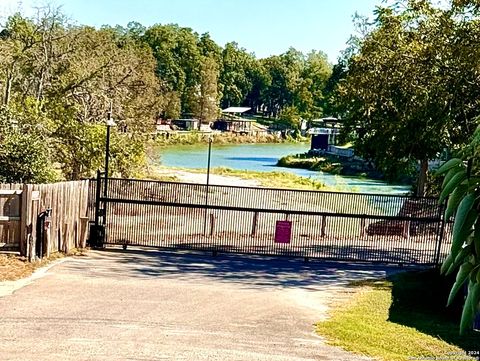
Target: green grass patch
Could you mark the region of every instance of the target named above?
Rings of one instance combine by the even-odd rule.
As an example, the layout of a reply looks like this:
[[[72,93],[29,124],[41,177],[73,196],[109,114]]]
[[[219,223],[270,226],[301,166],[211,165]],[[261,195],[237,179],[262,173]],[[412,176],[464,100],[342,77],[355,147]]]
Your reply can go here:
[[[275,171],[273,172],[266,172],[246,170],[240,170],[223,167],[217,167],[210,170],[212,174],[228,176],[234,176],[242,179],[255,180],[259,182],[262,186],[272,188],[300,189],[311,190],[328,190],[332,191],[335,190],[324,185],[323,183],[310,178],[302,177],[291,173]]]
[[[316,171],[321,171],[333,174],[340,174],[342,169],[341,163],[337,162],[333,162],[324,157],[309,156],[305,154],[299,154],[297,155],[290,155],[283,157],[278,160],[277,165],[281,167],[296,168],[306,169]]]
[[[171,175],[158,172],[156,168],[154,167],[148,167],[150,168],[144,170],[144,172],[140,175],[139,179],[146,179],[165,182],[180,182],[181,180],[175,175]]]
[[[239,170],[226,167],[216,167],[210,169],[210,173],[218,175],[236,177],[242,179],[258,181],[261,186],[272,188],[299,189],[308,190],[337,191],[343,190],[343,186],[335,187],[328,187],[323,183],[314,179],[298,176],[292,173],[276,171],[272,172],[266,172],[246,170]],[[165,181],[179,181],[178,177],[174,174],[175,170],[193,173],[206,173],[206,169],[192,169],[188,168],[162,167],[164,169],[171,169],[173,174],[169,175],[159,172],[155,166],[150,166],[142,175],[143,178]]]
[[[320,171],[332,174],[346,176],[360,177],[383,180],[384,176],[379,171],[375,169],[368,163],[360,159],[354,158],[346,158],[330,154],[318,155],[312,155],[308,153],[304,153],[284,156],[277,161],[277,166],[283,167],[307,169],[314,171]],[[347,149],[350,145],[346,145],[342,148]]]
[[[351,285],[355,287],[361,287],[358,292],[351,300],[332,311],[331,318],[317,325],[317,332],[326,337],[329,343],[352,352],[389,361],[423,359],[467,360],[466,352],[480,351],[480,333],[472,331],[465,336],[459,337],[459,324],[460,300],[450,308],[445,307],[451,280],[438,276],[438,271],[411,272],[398,274],[385,281],[371,281]]]

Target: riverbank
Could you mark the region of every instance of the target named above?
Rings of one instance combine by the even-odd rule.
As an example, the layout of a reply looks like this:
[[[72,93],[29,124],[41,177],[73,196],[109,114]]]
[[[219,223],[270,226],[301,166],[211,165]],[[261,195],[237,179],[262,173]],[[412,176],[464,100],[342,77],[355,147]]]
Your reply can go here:
[[[234,144],[258,144],[279,143],[301,143],[308,142],[309,138],[293,138],[287,135],[285,138],[274,134],[264,133],[266,134],[248,135],[244,135],[228,132],[214,132],[210,133],[191,131],[193,132],[183,132],[160,134],[156,135],[155,139],[148,145],[151,147],[162,147],[180,145],[186,145],[207,144],[211,138],[213,144],[223,145]]]
[[[224,167],[217,167],[210,170],[210,175],[209,184],[251,187],[263,187],[293,189],[333,191],[343,190],[335,187],[330,187],[318,181],[308,178],[295,175],[290,173],[277,171],[271,172],[267,172],[240,170],[232,169]],[[206,184],[206,169],[186,169],[151,165],[143,176],[143,178],[156,180],[173,181],[201,184]]]
[[[350,159],[333,155],[314,156],[307,153],[301,153],[303,154],[288,155],[279,159],[276,166],[282,167],[306,169],[314,171],[320,171],[336,175],[347,176],[362,177],[377,180],[383,180],[384,178],[383,174],[364,161],[357,159]]]

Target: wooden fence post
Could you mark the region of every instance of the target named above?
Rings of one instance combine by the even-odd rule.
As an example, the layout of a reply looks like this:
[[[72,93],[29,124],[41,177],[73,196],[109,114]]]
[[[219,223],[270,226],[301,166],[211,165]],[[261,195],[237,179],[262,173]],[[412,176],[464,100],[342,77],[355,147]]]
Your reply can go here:
[[[89,218],[87,217],[80,217],[79,243],[79,247],[82,248],[86,248],[86,244],[88,229],[88,224]]]
[[[324,215],[322,216],[321,229],[321,237],[324,237],[326,234],[326,221],[327,217]]]
[[[213,213],[211,213],[210,216],[210,237],[212,237],[215,231],[215,217]]]
[[[365,236],[365,225],[366,223],[365,218],[361,218],[360,227],[360,236],[363,237]]]
[[[254,214],[252,227],[251,236],[251,237],[255,237],[256,233],[257,226],[258,220],[258,212],[255,212]]]
[[[20,255],[26,257],[27,255],[27,235],[26,228],[27,222],[26,218],[27,200],[27,189],[26,185],[23,185],[22,190],[21,210],[20,217],[20,223],[21,221],[20,230],[19,247],[20,251]]]
[[[407,220],[404,224],[404,235],[403,235],[408,241],[410,238],[410,234],[411,220]],[[407,214],[407,217],[411,218],[411,214]]]
[[[33,220],[33,210],[34,206],[33,202],[32,197],[33,186],[29,184],[24,184],[22,191],[22,199],[21,222],[20,253],[22,256],[26,256],[30,259],[34,259],[35,253],[35,245],[34,238],[36,233],[35,226]]]

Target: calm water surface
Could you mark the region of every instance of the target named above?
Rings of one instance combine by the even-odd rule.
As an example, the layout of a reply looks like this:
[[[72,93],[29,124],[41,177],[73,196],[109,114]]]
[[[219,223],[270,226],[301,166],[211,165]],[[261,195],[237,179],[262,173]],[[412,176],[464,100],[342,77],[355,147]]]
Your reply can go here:
[[[348,177],[328,174],[323,172],[300,169],[279,167],[275,166],[279,158],[291,154],[303,153],[309,150],[309,144],[298,144],[286,143],[284,144],[250,144],[228,145],[212,145],[211,162],[211,167],[225,167],[242,170],[265,171],[282,171],[317,180],[327,185],[339,187],[341,191],[352,191],[366,193],[407,193],[410,187],[391,185],[384,182],[354,177]],[[160,149],[159,162],[164,166],[207,169],[208,145],[196,145],[194,146],[177,146]]]

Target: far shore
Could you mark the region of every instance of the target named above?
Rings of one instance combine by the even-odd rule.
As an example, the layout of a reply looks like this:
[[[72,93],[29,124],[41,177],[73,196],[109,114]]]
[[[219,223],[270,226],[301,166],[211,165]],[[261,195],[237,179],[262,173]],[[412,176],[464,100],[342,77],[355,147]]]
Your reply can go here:
[[[240,144],[273,143],[289,143],[308,142],[310,139],[302,137],[294,138],[290,136],[282,137],[276,134],[268,133],[263,133],[244,135],[236,133],[226,132],[204,132],[193,131],[185,133],[179,133],[157,134],[151,146],[163,147],[179,145],[191,145],[208,143],[210,138],[214,144]]]

